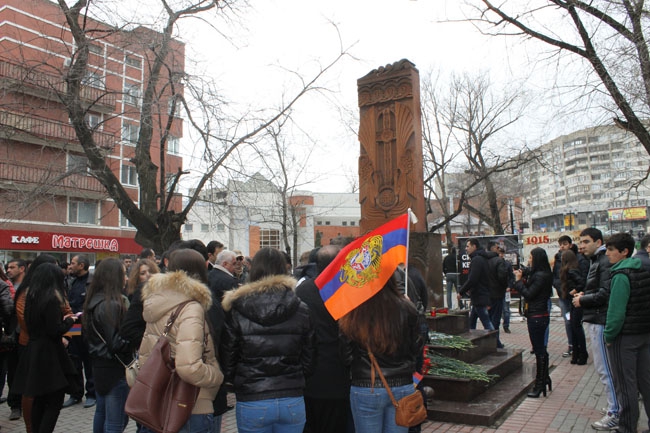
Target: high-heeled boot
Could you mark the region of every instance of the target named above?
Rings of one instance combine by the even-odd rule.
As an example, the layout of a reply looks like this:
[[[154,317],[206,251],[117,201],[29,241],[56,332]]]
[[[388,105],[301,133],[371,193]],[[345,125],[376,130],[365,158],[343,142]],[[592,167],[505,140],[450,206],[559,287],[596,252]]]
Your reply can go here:
[[[544,396],[546,396],[546,388],[547,386],[549,391],[552,391],[552,381],[550,377],[549,370],[549,357],[548,352],[545,352],[544,357],[543,355],[544,365],[544,377],[545,383],[544,392]]]
[[[527,396],[531,398],[538,398],[542,392],[546,395],[546,385],[544,365],[544,354],[536,354],[536,376],[534,385],[532,389],[528,392]]]

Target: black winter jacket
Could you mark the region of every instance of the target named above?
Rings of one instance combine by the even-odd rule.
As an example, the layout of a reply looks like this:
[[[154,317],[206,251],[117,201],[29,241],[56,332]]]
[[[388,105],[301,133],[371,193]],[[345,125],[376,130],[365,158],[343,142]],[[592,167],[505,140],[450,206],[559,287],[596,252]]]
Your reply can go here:
[[[309,308],[311,320],[315,330],[316,346],[313,375],[307,378],[304,394],[308,397],[330,399],[349,399],[350,386],[349,369],[344,363],[340,353],[339,327],[326,308],[320,295],[314,279],[307,279],[296,288],[296,294]]]
[[[560,294],[564,295],[564,299],[572,299],[571,291],[575,290],[578,293],[584,290],[585,283],[585,279],[580,269],[570,269],[567,273],[566,280],[564,283],[564,288],[561,288]]]
[[[459,292],[463,297],[469,294],[473,306],[479,307],[488,306],[490,302],[490,293],[488,285],[489,266],[487,260],[483,254],[484,250],[477,250],[470,255],[471,261],[467,280],[460,289]]]
[[[498,253],[491,251],[486,251],[482,250],[481,253],[488,261],[489,272],[487,276],[488,280],[490,296],[491,300],[504,299],[508,281],[508,273],[506,264],[504,259],[500,257]]]
[[[580,304],[583,309],[583,322],[605,325],[606,321],[609,298],[611,277],[610,271],[611,265],[605,253],[604,247],[591,257],[591,263],[585,287],[584,294],[580,299]]]
[[[222,304],[227,317],[220,351],[223,371],[227,381],[232,383],[238,401],[256,401],[274,398],[295,397],[302,396],[306,378],[312,374],[314,352],[314,331],[310,320],[309,309],[294,293],[295,279],[286,275],[275,275],[247,284],[225,294]]]
[[[125,371],[124,364],[128,365],[134,356],[128,342],[119,335],[120,321],[124,314],[123,305],[115,301],[107,302],[102,294],[95,294],[90,300],[84,312],[85,319],[84,324],[90,329],[85,329],[83,334],[87,344],[89,354],[91,358],[95,375],[95,384],[98,392],[103,395],[108,393],[118,380],[125,377]]]
[[[390,387],[407,385],[413,382],[413,374],[416,370],[416,357],[422,353],[424,342],[419,333],[417,312],[412,304],[404,298],[398,305],[401,311],[402,322],[406,324],[397,352],[391,355],[374,353],[378,363]],[[342,356],[351,369],[352,386],[371,387],[371,365],[366,347],[358,344],[342,336]],[[376,373],[374,387],[385,387]]]
[[[548,301],[552,295],[552,288],[553,276],[552,272],[536,271],[529,275],[525,283],[521,280],[516,283],[516,288],[528,304],[528,311],[526,315],[528,317],[547,314],[549,313],[548,306]]]

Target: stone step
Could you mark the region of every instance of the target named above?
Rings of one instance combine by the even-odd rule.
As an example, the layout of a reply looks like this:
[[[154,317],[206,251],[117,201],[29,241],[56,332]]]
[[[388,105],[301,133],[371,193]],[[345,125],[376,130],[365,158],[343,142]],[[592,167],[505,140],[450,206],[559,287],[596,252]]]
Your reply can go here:
[[[473,363],[473,365],[479,366],[489,374],[500,376],[494,382],[487,382],[457,378],[428,375],[424,375],[423,381],[425,386],[429,386],[433,388],[437,399],[458,402],[462,401],[467,402],[475,399],[492,387],[505,377],[522,368],[522,349],[496,349],[490,354]]]
[[[451,314],[439,314],[434,317],[428,315],[426,318],[429,329],[433,331],[453,335],[457,335],[466,332],[469,328],[468,310],[452,310]]]
[[[521,368],[514,371],[503,378],[477,397],[469,401],[450,401],[438,399],[447,397],[439,394],[436,389],[435,399],[428,401],[428,418],[433,421],[474,425],[494,426],[509,409],[515,406],[516,402],[525,395],[534,381],[535,367],[530,364],[523,364]]]
[[[442,346],[437,346],[433,344],[427,346],[441,355],[461,360],[465,362],[472,363],[495,352],[497,343],[497,331],[475,330],[467,330],[459,334],[454,334],[471,341],[474,347],[466,350],[454,349]]]

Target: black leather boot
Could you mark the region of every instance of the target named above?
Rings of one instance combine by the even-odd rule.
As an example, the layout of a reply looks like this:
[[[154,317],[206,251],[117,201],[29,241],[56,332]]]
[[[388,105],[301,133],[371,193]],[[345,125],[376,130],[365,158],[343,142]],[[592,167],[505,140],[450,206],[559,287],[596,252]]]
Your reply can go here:
[[[548,352],[545,352],[543,359],[544,361],[544,377],[545,383],[544,392],[544,396],[546,396],[546,387],[547,385],[549,391],[552,391],[552,381],[550,377],[549,370],[549,357]]]
[[[536,354],[536,376],[534,385],[532,389],[528,392],[527,396],[531,398],[539,398],[540,394],[543,392],[546,397],[546,386],[544,364],[544,355],[540,354]]]

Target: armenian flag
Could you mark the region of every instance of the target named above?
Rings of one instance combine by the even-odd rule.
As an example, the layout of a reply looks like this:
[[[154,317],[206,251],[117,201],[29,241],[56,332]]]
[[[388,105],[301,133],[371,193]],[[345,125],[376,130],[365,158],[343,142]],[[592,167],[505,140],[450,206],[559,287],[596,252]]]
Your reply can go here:
[[[64,334],[64,336],[72,337],[73,336],[81,336],[82,332],[82,327],[81,323],[74,323],[67,333]]]
[[[400,263],[406,263],[408,246],[409,220],[409,212],[392,220],[343,248],[329,266],[316,278],[315,282],[327,309],[334,319],[337,320],[363,303],[379,292],[394,272]]]

